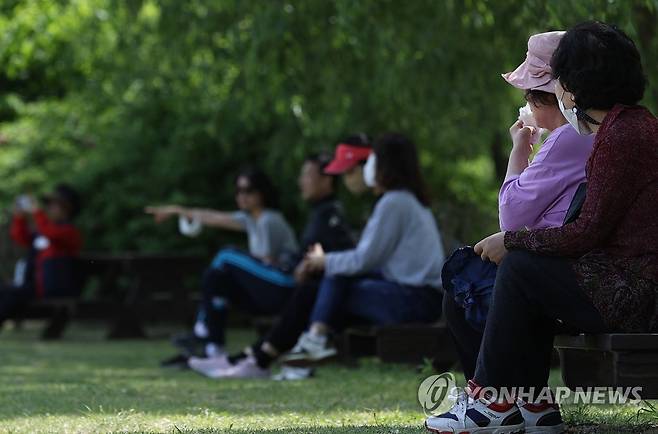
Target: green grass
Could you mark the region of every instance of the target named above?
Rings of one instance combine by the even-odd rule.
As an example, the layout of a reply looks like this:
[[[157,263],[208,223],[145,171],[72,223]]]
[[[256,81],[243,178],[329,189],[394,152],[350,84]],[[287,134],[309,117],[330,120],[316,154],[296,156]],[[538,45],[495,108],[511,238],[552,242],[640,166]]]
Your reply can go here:
[[[173,352],[166,339],[142,341],[104,341],[101,330],[75,327],[60,342],[42,342],[37,340],[34,328],[30,324],[25,330],[4,330],[0,336],[0,432],[33,433],[39,432],[76,433],[100,432],[151,433],[252,433],[296,432],[305,433],[423,433],[421,426],[424,417],[416,400],[417,387],[427,373],[407,366],[385,365],[372,360],[363,360],[358,369],[338,365],[321,368],[315,378],[308,381],[279,383],[267,380],[239,381],[210,381],[191,372],[163,370],[156,363]],[[578,425],[570,432],[595,433],[650,432],[658,423],[656,412],[646,411],[636,416],[641,406],[566,406],[564,413],[568,421]],[[231,340],[236,347],[250,341],[251,333],[238,331],[232,334]],[[559,381],[555,372],[554,385]]]

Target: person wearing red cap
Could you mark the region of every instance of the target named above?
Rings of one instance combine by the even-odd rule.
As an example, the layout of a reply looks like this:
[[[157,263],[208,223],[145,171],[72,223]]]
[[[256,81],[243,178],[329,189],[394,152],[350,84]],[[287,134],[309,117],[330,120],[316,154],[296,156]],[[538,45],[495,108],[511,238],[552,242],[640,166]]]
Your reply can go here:
[[[351,193],[356,194],[362,194],[370,188],[365,184],[363,170],[365,164],[372,152],[372,148],[370,144],[369,139],[365,134],[360,133],[348,137],[340,142],[336,148],[334,158],[331,162],[325,169],[325,173],[329,175],[338,175],[342,176],[344,184]]]
[[[320,245],[315,247],[304,260],[308,268],[322,273],[323,277],[311,315],[307,332],[302,333],[295,348],[283,360],[291,365],[306,366],[315,364],[334,356],[336,352],[329,339],[331,333],[344,327],[355,318],[372,325],[387,325],[414,322],[433,322],[441,315],[441,268],[444,258],[441,236],[429,206],[430,202],[420,168],[417,149],[414,143],[404,135],[392,133],[381,136],[374,144],[374,156],[364,167],[364,183],[371,185],[380,197],[355,248],[339,252],[325,253]]]
[[[209,360],[195,358],[189,359],[189,366],[196,371],[211,378],[260,378],[269,376],[272,363],[282,354],[290,350],[306,327],[315,302],[319,284],[317,276],[301,266],[295,269],[296,289],[273,327],[260,339],[242,351],[221,359]],[[355,134],[341,141],[337,148],[333,159],[307,159],[300,177],[300,187],[304,190],[304,172],[309,171],[313,172],[315,178],[331,178],[341,174],[346,186],[351,193],[358,195],[368,190],[363,179],[363,167],[372,151],[368,137],[364,134]],[[354,245],[352,241],[348,247],[344,242],[341,249],[337,244],[343,225],[342,206],[337,205],[325,210],[314,219],[320,223],[321,229],[331,241],[322,242],[325,249],[336,250],[344,250]],[[285,379],[297,379],[306,378],[311,374],[311,370],[284,368],[278,378]],[[335,201],[332,181],[331,203]],[[306,250],[310,246],[309,241],[303,243]],[[312,218],[308,221],[313,226],[317,226],[311,222]]]

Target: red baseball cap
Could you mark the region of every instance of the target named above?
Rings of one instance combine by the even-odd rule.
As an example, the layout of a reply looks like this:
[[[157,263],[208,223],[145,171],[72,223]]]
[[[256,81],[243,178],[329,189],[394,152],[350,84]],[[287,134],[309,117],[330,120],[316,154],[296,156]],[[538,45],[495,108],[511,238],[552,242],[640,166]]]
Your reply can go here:
[[[361,162],[365,162],[372,152],[372,148],[368,147],[343,144],[339,144],[336,149],[334,158],[326,167],[324,171],[326,174],[333,175],[339,175],[344,173],[355,167]]]

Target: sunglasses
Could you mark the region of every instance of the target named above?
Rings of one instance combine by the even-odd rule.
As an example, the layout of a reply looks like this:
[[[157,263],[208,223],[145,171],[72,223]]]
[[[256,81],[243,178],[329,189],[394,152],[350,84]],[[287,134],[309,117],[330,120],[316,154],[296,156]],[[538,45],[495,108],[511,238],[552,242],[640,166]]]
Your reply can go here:
[[[238,195],[244,194],[246,195],[255,193],[256,191],[254,188],[250,187],[237,187],[235,191],[235,194]]]

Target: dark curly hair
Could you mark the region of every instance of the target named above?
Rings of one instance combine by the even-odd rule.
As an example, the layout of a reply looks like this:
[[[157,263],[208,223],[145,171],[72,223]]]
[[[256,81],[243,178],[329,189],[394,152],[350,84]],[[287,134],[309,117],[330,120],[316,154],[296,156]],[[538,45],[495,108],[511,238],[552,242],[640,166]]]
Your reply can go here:
[[[237,186],[238,179],[243,177],[249,180],[250,189],[260,194],[263,202],[263,206],[267,208],[276,209],[279,207],[279,201],[278,192],[268,175],[260,168],[253,166],[245,166],[240,171],[235,178],[235,185]]]
[[[593,109],[608,110],[616,104],[635,105],[642,99],[646,84],[646,80],[642,67],[640,55],[633,41],[622,31],[615,26],[596,21],[589,21],[578,24],[565,33],[552,57],[551,64],[553,75],[560,82],[564,89],[572,93],[576,104],[582,110]]]
[[[388,133],[379,137],[374,144],[374,151],[376,155],[376,178],[377,184],[386,190],[403,189],[410,191],[424,206],[429,206],[430,202],[425,182],[421,173],[417,149],[414,143],[404,135],[397,133]]]

